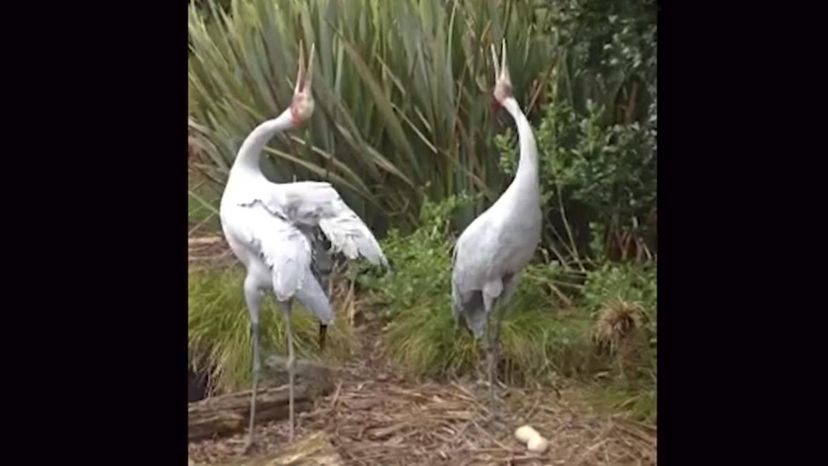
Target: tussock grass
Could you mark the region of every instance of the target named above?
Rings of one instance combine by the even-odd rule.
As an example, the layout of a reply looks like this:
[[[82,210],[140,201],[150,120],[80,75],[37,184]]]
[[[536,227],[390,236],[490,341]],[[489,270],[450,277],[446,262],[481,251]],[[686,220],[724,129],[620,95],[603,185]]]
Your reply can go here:
[[[190,362],[196,370],[208,369],[212,387],[221,391],[245,388],[251,382],[252,353],[249,320],[242,289],[244,273],[238,266],[229,268],[191,271],[189,278],[189,326],[188,345],[190,349]],[[318,320],[297,301],[293,307],[292,319],[296,358],[323,359],[340,359],[348,356],[354,341],[353,332],[345,318],[338,313],[334,325],[329,327],[325,353],[320,355],[317,343],[318,333]],[[260,325],[263,360],[269,354],[287,354],[287,346],[283,316],[272,296],[266,296],[262,303]]]
[[[587,314],[560,313],[549,307],[551,296],[530,304],[532,299],[524,288],[531,285],[523,284],[511,306],[507,307],[501,330],[501,379],[512,383],[523,383],[553,375],[578,376],[594,363],[589,336],[592,322]],[[433,298],[428,297],[411,307],[396,313],[388,328],[386,339],[389,355],[397,363],[412,375],[433,377],[469,375],[481,368],[486,356],[481,345],[463,326],[456,327],[450,307],[450,299],[447,295]]]
[[[657,398],[654,380],[652,386],[624,386],[617,382],[606,384],[592,383],[584,391],[584,400],[596,407],[600,411],[607,411],[619,416],[652,425],[657,425]]]

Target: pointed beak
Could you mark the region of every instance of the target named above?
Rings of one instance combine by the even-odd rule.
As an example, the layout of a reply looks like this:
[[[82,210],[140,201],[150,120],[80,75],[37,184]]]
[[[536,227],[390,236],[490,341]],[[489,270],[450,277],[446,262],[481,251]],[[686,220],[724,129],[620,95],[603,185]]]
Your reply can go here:
[[[303,82],[305,74],[304,53],[304,48],[302,43],[300,41],[299,47],[298,68],[296,81],[295,82],[294,95],[300,93],[303,88]]]
[[[500,78],[500,71],[499,69],[497,55],[494,44],[491,44],[491,48],[490,49],[492,57],[492,62],[494,67],[495,79],[495,84]]]
[[[312,43],[307,66],[305,66],[304,46],[300,41],[299,47],[298,70],[294,91],[293,99],[290,110],[294,127],[298,127],[308,120],[314,111],[314,103],[311,88],[313,73],[313,66],[315,54],[315,44]]]
[[[502,41],[502,50],[500,70],[501,74],[500,79],[507,84],[511,85],[511,83],[507,61],[506,43],[504,38]]]
[[[315,55],[315,43],[312,43],[307,66],[306,73],[304,77],[304,86],[302,90],[307,93],[310,93],[312,80],[313,76],[313,70]]]
[[[494,97],[497,104],[502,105],[504,100],[512,95],[512,86],[507,64],[506,45],[505,40],[503,38],[500,64],[499,65],[495,48],[493,43],[491,46],[492,61],[495,69],[495,76]]]
[[[313,74],[313,67],[315,52],[315,43],[312,44],[307,66],[305,68],[304,49],[303,45],[300,41],[299,49],[298,70],[294,92],[294,94],[305,93],[310,92]]]

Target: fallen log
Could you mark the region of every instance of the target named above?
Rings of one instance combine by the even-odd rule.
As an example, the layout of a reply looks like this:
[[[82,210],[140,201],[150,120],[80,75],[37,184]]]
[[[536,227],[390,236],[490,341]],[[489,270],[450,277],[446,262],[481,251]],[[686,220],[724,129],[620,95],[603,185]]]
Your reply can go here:
[[[305,382],[315,386],[325,387],[330,385],[332,390],[334,370],[332,368],[321,363],[307,360],[297,360],[295,363],[295,379],[296,383]],[[264,364],[263,377],[267,386],[272,386],[287,385],[289,378],[286,368],[286,358],[278,355],[274,355],[265,359]]]
[[[212,397],[189,404],[188,411],[188,439],[192,441],[239,432],[248,427],[251,389]],[[266,361],[261,384],[257,394],[256,424],[288,418],[289,400],[288,376],[283,364],[283,358],[275,357]],[[306,361],[296,361],[296,381],[294,395],[295,413],[311,410],[314,399],[331,393],[334,387],[331,369],[320,364]]]
[[[223,241],[223,238],[220,236],[213,236],[211,237],[194,237],[188,238],[188,245],[209,245],[219,243]]]
[[[324,432],[320,431],[302,439],[276,453],[250,458],[240,458],[232,462],[224,463],[220,466],[340,466],[344,464],[343,460],[333,446],[328,435]]]

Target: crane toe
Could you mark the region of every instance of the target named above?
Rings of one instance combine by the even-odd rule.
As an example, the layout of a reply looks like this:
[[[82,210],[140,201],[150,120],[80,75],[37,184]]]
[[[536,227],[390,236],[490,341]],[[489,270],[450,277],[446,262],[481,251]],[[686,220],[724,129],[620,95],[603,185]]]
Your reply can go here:
[[[242,449],[241,454],[243,455],[247,455],[251,453],[255,444],[251,435],[246,441]]]

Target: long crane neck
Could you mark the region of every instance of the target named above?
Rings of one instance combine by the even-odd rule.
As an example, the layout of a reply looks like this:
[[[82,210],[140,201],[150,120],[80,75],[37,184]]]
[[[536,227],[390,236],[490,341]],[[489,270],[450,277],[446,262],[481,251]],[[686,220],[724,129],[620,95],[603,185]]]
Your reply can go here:
[[[528,121],[516,100],[512,97],[508,97],[503,101],[503,105],[511,115],[515,121],[517,128],[519,140],[520,155],[518,168],[514,179],[512,185],[538,190],[539,176],[538,157],[536,144],[532,129]]]
[[[242,143],[230,172],[230,179],[241,175],[259,177],[263,177],[260,165],[260,160],[261,154],[266,144],[277,134],[292,127],[291,113],[289,109],[275,118],[262,123],[252,130]]]

